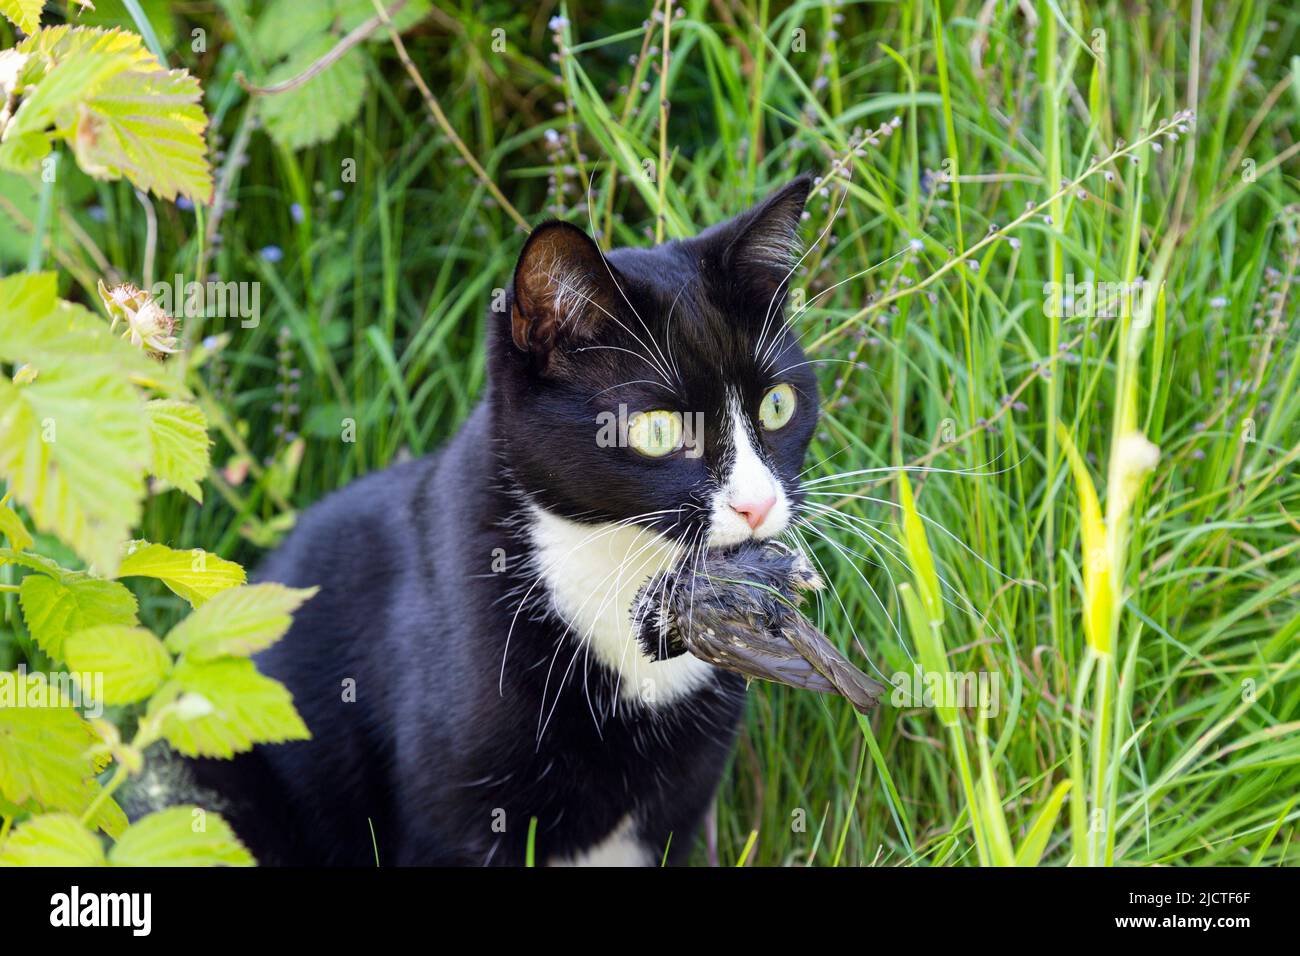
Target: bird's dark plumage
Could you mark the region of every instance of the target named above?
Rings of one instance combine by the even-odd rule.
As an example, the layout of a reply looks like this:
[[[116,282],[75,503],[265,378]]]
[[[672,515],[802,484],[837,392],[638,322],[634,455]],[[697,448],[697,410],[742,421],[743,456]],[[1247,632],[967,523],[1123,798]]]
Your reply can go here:
[[[661,659],[687,652],[716,666],[751,677],[782,683],[795,688],[842,694],[862,713],[874,706],[885,688],[852,665],[797,609],[807,591],[819,590],[823,583],[801,553],[775,543],[747,544],[724,554],[711,554],[694,570],[679,566],[655,576],[642,588],[633,611],[640,641],[650,656]]]

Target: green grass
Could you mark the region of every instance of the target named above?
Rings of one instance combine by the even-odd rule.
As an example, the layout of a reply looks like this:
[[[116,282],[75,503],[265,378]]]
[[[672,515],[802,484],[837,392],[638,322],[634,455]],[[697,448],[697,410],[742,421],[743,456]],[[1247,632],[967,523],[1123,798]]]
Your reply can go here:
[[[1016,3],[691,3],[673,20],[667,75],[661,26],[616,4],[570,9],[559,56],[546,22],[561,6],[445,2],[404,41],[460,142],[511,205],[534,223],[547,214],[599,225],[606,246],[682,235],[737,211],[800,169],[833,176],[812,199],[803,238],[813,245],[794,282],[807,307],[794,319],[820,370],[827,406],[808,461],[819,513],[803,531],[833,588],[820,609],[826,631],[888,678],[921,656],[898,585],[916,581],[898,510],[897,465],[909,473],[946,604],[940,636],[950,671],[998,676],[1000,713],[986,721],[967,710],[951,728],[933,707],[885,707],[865,721],[841,702],[765,686],[754,688],[744,730],[717,802],[715,853],[701,839],[695,860],[747,865],[972,864],[1035,842],[1047,863],[1293,864],[1300,768],[1300,361],[1294,289],[1299,255],[1300,13],[1290,3],[1242,3],[1229,18],[1187,3],[1174,15],[1130,15],[1128,4],[1037,3],[1035,31]],[[212,16],[187,12],[159,36],[210,30],[207,53],[172,47],[172,59],[202,75],[231,188],[216,247],[204,248],[194,214],[159,203],[157,248],[149,248],[143,208],[126,186],[94,184],[63,163],[57,191],[4,176],[0,191],[19,240],[0,245],[7,269],[27,264],[31,230],[53,223],[52,249],[78,295],[92,300],[97,254],[138,282],[149,259],[158,278],[206,264],[223,278],[261,280],[263,320],[255,330],[220,320],[188,323],[188,341],[223,335],[225,347],[199,371],[221,467],[200,510],[173,493],[151,499],[142,536],[254,562],[294,510],[402,454],[430,452],[457,427],[483,388],[483,315],[519,251],[521,232],[429,112],[388,44],[370,46],[363,111],[332,143],[293,154],[253,129],[235,71],[262,78],[240,3]],[[1082,457],[1105,512],[1119,490],[1109,474],[1116,437],[1135,426],[1162,452],[1110,543],[1113,654],[1090,653],[1084,627],[1083,510],[1057,423]],[[1053,317],[1044,306],[1045,281],[1163,282],[1163,302],[1138,315]],[[1075,781],[1055,824],[1033,825],[1064,780]],[[1181,134],[1169,118],[1195,107],[1195,129]],[[157,597],[143,611],[166,619],[174,605]],[[356,183],[339,181],[343,160],[356,160]],[[340,440],[344,418],[356,421],[354,444]]]

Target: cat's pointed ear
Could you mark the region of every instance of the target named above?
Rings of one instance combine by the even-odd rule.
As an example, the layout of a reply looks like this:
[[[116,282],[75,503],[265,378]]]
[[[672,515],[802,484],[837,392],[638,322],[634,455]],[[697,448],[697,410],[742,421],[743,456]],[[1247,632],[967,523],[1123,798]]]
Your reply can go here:
[[[775,294],[787,281],[800,255],[798,232],[806,201],[813,184],[812,176],[806,174],[798,177],[728,223],[732,238],[723,255],[724,267],[749,287],[765,294]]]
[[[613,268],[594,241],[578,227],[562,221],[549,221],[538,226],[525,242],[515,270],[511,311],[511,330],[513,341],[519,349],[536,353],[544,359],[562,339],[589,340],[600,325],[616,309],[617,281]]]

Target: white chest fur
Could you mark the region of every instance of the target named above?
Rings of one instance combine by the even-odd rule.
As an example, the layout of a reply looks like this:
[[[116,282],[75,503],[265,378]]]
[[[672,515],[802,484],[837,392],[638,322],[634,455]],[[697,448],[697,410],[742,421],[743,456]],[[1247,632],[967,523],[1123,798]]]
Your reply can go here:
[[[583,866],[636,867],[649,866],[653,861],[649,849],[637,839],[634,819],[630,815],[625,817],[607,838],[589,849],[570,858],[554,859],[549,862],[549,866]]]
[[[644,654],[634,632],[630,614],[638,591],[651,576],[671,566],[680,554],[679,546],[645,527],[578,523],[533,506],[530,531],[537,553],[538,571],[549,590],[555,610],[570,626],[572,640],[585,644],[596,658],[620,676],[620,695],[652,707],[669,703],[692,692],[711,678],[712,667],[687,653],[658,662]]]

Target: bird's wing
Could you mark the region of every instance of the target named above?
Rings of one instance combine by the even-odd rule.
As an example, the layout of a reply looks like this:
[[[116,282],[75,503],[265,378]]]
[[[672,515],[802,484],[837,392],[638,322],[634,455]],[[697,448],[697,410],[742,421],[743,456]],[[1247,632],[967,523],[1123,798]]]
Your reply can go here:
[[[726,617],[712,617],[699,622],[683,635],[687,647],[694,656],[720,667],[754,678],[776,682],[800,689],[832,693],[838,690],[831,681],[778,634],[770,634],[756,629],[748,622]]]
[[[830,641],[800,615],[791,613],[784,616],[781,627],[781,634],[799,654],[835,691],[848,699],[857,710],[864,713],[874,707],[886,687],[870,678],[844,657]]]

